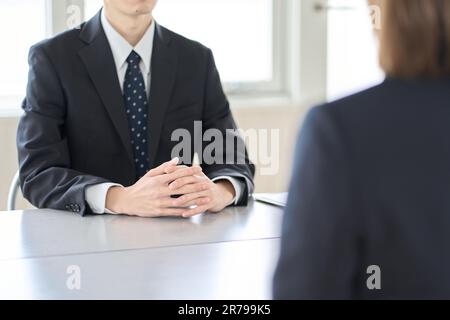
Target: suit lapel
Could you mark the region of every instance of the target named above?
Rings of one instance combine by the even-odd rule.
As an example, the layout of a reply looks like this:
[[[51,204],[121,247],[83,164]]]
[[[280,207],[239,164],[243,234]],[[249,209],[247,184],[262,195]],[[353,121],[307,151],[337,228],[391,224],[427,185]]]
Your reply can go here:
[[[101,25],[101,11],[84,25],[80,33],[80,38],[88,44],[79,51],[79,56],[85,65],[97,91],[121,139],[130,160],[134,167],[133,153],[123,98],[111,50],[108,41]],[[149,160],[151,169],[155,164],[156,156],[158,151],[160,138],[166,110],[170,100],[175,82],[178,59],[175,49],[170,46],[171,39],[168,31],[157,24],[156,26],[151,65],[151,85],[149,99],[148,135],[149,147]]]
[[[121,139],[127,153],[129,159],[134,165],[132,149],[128,125],[123,98],[112,53],[107,39],[100,22],[100,11],[97,15],[87,22],[80,34],[80,37],[89,44],[79,51],[79,56],[85,65],[97,91]]]
[[[149,117],[148,121],[149,135],[149,156],[151,169],[155,165],[155,161],[158,150],[165,113],[171,97],[175,81],[176,75],[178,58],[174,48],[170,46],[170,36],[167,30],[156,24],[156,29],[155,34],[151,66],[151,87],[149,99]]]

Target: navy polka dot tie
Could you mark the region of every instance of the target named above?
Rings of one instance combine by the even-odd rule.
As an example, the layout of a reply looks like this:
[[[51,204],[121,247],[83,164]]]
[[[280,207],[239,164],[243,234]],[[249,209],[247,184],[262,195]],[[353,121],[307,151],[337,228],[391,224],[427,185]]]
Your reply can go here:
[[[127,117],[129,125],[131,142],[134,154],[134,158],[137,177],[139,179],[145,175],[149,170],[148,141],[147,135],[148,131],[148,124],[147,120],[148,116],[148,103],[144,79],[140,70],[139,65],[141,58],[135,51],[132,51],[128,57],[127,60],[128,65],[125,77],[123,91]]]

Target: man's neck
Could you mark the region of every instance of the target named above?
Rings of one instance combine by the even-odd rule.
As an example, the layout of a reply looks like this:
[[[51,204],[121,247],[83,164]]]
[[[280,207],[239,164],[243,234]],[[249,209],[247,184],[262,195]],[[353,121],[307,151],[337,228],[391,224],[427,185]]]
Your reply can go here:
[[[106,7],[102,10],[105,10],[105,15],[109,22],[113,27],[131,46],[135,47],[140,41],[151,24],[153,19],[151,14],[133,15],[126,15]]]

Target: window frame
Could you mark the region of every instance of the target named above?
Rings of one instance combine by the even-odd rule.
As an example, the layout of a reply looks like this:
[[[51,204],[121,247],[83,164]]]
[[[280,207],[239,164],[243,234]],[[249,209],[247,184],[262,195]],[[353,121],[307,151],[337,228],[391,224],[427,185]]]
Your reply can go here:
[[[8,94],[10,95],[0,95],[0,117],[5,118],[13,117],[17,117],[18,115],[22,114],[21,105],[24,96],[19,96]],[[52,22],[49,18],[51,12],[52,2],[57,0],[45,0],[44,4],[46,5],[44,9],[46,17],[45,33],[45,37],[50,36],[50,31],[52,27]],[[24,86],[24,93],[26,88]],[[24,63],[28,63],[25,60]]]
[[[318,83],[322,88],[323,76],[322,67],[319,61],[304,61],[312,56],[311,52],[319,47],[323,53],[322,41],[317,46],[317,35],[321,40],[324,36],[323,31],[323,20],[316,17],[306,17],[305,13],[310,13],[314,5],[324,0],[282,0],[273,0],[273,30],[272,35],[273,77],[271,81],[262,82],[224,83],[224,89],[232,104],[241,106],[265,104],[264,99],[278,105],[283,105],[297,103],[308,99],[307,89]],[[84,0],[46,0],[46,36],[50,37],[66,29],[67,7],[74,4],[80,8],[81,17],[84,21]],[[20,106],[11,106],[10,102],[13,98],[17,99],[18,97],[0,97],[0,116],[8,116],[21,114]],[[305,37],[305,30],[313,30],[319,25],[319,31],[314,31],[316,39],[312,40],[310,36]],[[310,75],[312,68],[316,71],[314,76]]]
[[[271,95],[280,94],[285,91],[286,82],[287,82],[285,59],[283,55],[286,51],[286,41],[285,37],[287,28],[287,22],[288,20],[286,16],[288,12],[287,8],[286,1],[271,0],[272,4],[272,60],[272,69],[273,79],[269,81],[239,82],[224,82],[223,85],[225,91],[228,96],[249,96],[257,94]],[[85,12],[84,7],[84,1],[82,1],[82,11]]]
[[[226,94],[233,97],[246,96],[250,96],[258,94],[269,95],[273,96],[274,95],[281,94],[285,91],[287,79],[285,60],[286,46],[287,42],[285,37],[287,29],[287,10],[286,1],[282,1],[272,0],[272,67],[273,78],[269,81],[241,82],[234,82],[230,83],[224,82],[223,86]]]

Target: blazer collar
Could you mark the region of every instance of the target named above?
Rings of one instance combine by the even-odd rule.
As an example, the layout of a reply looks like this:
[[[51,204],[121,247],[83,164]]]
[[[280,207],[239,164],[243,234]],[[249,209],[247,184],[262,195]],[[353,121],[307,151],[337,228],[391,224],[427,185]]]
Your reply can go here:
[[[123,98],[118,79],[113,55],[101,23],[101,10],[95,16],[84,24],[80,32],[80,38],[87,44],[78,53],[87,70],[90,77],[100,97],[123,144],[129,159],[134,169],[134,162],[130,136]],[[171,42],[171,32],[157,24],[154,40],[151,65],[152,79],[149,100],[148,135],[149,147],[150,167],[153,167],[157,152],[166,110],[173,92],[178,64],[178,55],[175,47]]]
[[[90,44],[98,36],[104,33],[101,22],[101,15],[102,9],[100,9],[98,13],[93,17],[81,26],[80,37],[86,44]],[[161,26],[155,21],[156,34],[164,45],[169,45],[171,38],[170,32],[168,30]]]

